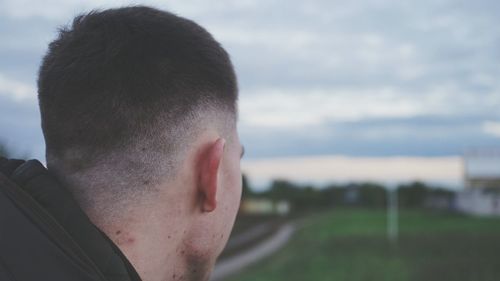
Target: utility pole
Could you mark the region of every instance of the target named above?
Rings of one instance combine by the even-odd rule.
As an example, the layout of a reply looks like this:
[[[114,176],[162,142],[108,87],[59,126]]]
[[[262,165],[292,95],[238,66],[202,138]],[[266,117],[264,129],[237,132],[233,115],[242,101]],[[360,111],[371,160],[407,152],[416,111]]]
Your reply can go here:
[[[397,244],[399,228],[398,223],[398,199],[397,188],[387,188],[387,236],[389,241],[393,244]]]

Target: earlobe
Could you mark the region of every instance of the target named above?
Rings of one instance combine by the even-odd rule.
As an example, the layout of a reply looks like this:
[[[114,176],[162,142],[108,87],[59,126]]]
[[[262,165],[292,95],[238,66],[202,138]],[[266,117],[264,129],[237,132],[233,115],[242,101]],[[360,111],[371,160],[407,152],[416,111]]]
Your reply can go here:
[[[219,137],[214,143],[209,146],[205,152],[202,157],[202,163],[200,171],[201,174],[200,179],[199,190],[202,199],[201,206],[203,212],[211,212],[215,210],[217,206],[217,189],[219,181],[218,174],[223,155],[225,143],[225,139]]]

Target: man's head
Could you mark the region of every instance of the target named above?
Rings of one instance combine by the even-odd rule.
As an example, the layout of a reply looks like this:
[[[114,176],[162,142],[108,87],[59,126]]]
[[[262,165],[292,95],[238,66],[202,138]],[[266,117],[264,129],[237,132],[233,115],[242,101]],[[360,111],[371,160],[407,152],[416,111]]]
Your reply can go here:
[[[171,223],[173,228],[182,228],[183,235],[171,233],[167,239],[183,236],[183,250],[194,263],[210,262],[222,250],[234,220],[241,192],[241,175],[239,165],[241,147],[236,130],[237,108],[237,82],[229,56],[207,31],[195,23],[169,13],[146,7],[129,7],[88,13],[74,19],[72,26],[61,30],[58,38],[52,42],[40,68],[38,83],[42,126],[46,142],[47,165],[70,190],[92,220],[108,232],[124,225],[140,225],[141,215],[146,222],[155,217],[160,223]],[[163,228],[151,226],[151,231],[159,235]],[[120,242],[121,237],[111,237]],[[118,236],[123,230],[116,230]]]

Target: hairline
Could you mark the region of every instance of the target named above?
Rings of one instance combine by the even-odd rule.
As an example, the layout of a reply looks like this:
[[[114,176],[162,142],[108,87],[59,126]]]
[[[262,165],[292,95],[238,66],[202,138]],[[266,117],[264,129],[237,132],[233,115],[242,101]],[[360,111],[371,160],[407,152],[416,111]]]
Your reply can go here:
[[[173,155],[165,155],[167,151],[158,151],[157,147],[151,146],[146,150],[141,150],[147,141],[145,135],[124,146],[120,146],[108,152],[99,158],[91,165],[83,169],[75,171],[68,171],[64,168],[67,160],[54,157],[47,153],[47,166],[70,190],[83,208],[99,214],[103,220],[117,220],[124,209],[128,209],[145,202],[153,200],[164,185],[168,185],[176,179],[191,147],[208,128],[214,129],[229,142],[233,142],[232,131],[236,129],[237,113],[224,109],[198,109],[195,118],[181,122],[173,128],[157,128],[161,133],[156,138],[162,138],[162,135],[172,133],[172,129],[181,135],[168,137],[164,142],[176,145]],[[128,184],[146,182],[147,188],[131,186]]]

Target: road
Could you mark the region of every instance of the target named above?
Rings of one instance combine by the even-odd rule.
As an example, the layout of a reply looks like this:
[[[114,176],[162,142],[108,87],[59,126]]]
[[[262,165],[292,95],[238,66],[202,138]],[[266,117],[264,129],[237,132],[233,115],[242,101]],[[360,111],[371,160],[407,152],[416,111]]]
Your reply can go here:
[[[276,251],[286,244],[294,232],[296,227],[291,223],[286,223],[274,234],[256,246],[244,252],[227,259],[219,261],[216,265],[211,277],[210,281],[220,281],[227,277],[260,260],[268,256]]]

